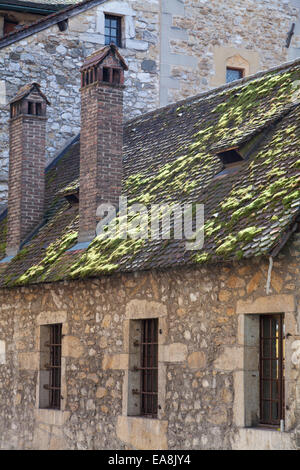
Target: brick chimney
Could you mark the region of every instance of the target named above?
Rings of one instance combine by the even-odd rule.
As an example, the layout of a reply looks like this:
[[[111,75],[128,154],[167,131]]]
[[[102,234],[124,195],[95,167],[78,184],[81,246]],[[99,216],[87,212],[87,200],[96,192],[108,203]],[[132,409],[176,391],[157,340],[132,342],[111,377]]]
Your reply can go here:
[[[8,211],[7,247],[6,252],[7,256],[14,256],[18,251],[21,243],[42,220],[44,212],[45,160],[46,119],[46,105],[50,104],[37,83],[32,83],[21,88],[16,96],[10,103],[9,138],[10,136]]]
[[[122,188],[122,163],[123,141],[123,105],[124,71],[128,69],[127,65],[119,53],[116,46],[112,44],[87,57],[81,69],[81,127],[80,150],[80,170],[79,237],[78,242],[88,241],[95,237],[96,225],[96,209],[102,203],[110,203],[117,207]]]

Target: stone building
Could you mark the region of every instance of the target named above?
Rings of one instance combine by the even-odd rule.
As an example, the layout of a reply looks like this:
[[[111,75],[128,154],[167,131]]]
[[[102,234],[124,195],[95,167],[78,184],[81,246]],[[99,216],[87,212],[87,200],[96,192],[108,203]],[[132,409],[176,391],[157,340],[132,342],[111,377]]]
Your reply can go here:
[[[42,172],[46,143],[46,121],[50,106],[47,90],[34,83],[22,88],[10,103],[10,169],[8,209],[0,217],[1,260],[0,267],[0,449],[300,449],[300,385],[299,224],[300,202],[299,179],[299,60],[142,115],[123,124],[123,83],[127,65],[115,46],[108,46],[87,57],[81,69],[81,134]],[[203,227],[196,225],[189,236],[181,237],[176,230],[183,224],[173,224],[168,237],[168,223],[158,215],[151,222],[161,222],[163,228],[141,237],[135,235],[145,233],[145,208],[161,205],[164,217],[174,209],[191,203],[195,219],[199,204],[205,205],[204,244],[195,246]],[[113,236],[116,216],[110,217],[102,233],[95,237],[96,225],[104,214],[95,210],[98,204],[111,202],[110,211],[114,212],[119,194],[128,197],[130,237]],[[117,225],[122,228],[125,218],[122,198]],[[39,203],[44,193],[44,210]]]
[[[82,2],[68,0],[47,2],[43,0],[33,2],[8,0],[0,2],[0,16],[18,22],[16,9],[22,9],[23,18],[15,31],[0,40],[0,203],[7,202],[8,160],[8,103],[16,94],[19,88],[30,80],[41,84],[52,104],[49,114],[47,136],[47,162],[54,158],[62,145],[69,143],[79,132],[80,120],[78,90],[80,85],[77,71],[86,57],[110,39],[117,41],[129,66],[126,76],[125,108],[124,117],[126,121],[143,113],[221,85],[226,81],[250,75],[277,65],[299,56],[299,27],[298,22],[299,0],[252,0],[242,1],[156,0],[86,0]],[[47,8],[60,10],[33,23],[28,11],[38,9],[40,15]],[[107,36],[105,39],[105,21],[107,21]],[[112,21],[118,22],[115,29]],[[27,24],[20,28],[22,22]]]
[[[31,2],[16,0],[8,0],[0,3],[0,37],[4,36],[25,26],[33,23],[44,17],[59,11],[59,6],[50,4],[47,2]],[[65,5],[61,5],[62,8]]]

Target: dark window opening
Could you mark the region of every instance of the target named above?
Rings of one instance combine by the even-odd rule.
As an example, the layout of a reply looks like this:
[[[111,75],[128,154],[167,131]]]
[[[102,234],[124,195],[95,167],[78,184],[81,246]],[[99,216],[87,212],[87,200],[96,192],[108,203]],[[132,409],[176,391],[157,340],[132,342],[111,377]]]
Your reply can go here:
[[[27,111],[29,115],[33,115],[40,116],[42,115],[42,103],[39,103],[31,102],[29,100],[28,105],[28,111]]]
[[[106,67],[104,67],[103,70],[103,82],[110,82],[110,69]]]
[[[42,104],[40,103],[36,103],[36,115],[41,116],[42,114]]]
[[[68,19],[67,19],[65,20],[64,20],[58,23],[58,25],[59,31],[63,32],[67,30],[68,28]]]
[[[15,31],[18,25],[18,22],[11,21],[6,19],[4,19],[3,34],[6,35]]]
[[[156,418],[157,416],[158,402],[158,320],[156,319],[142,320],[141,343],[141,364],[140,368],[141,372],[141,416]]]
[[[215,175],[215,179],[221,178],[225,177],[229,175],[232,175],[238,172],[241,164],[244,160],[238,151],[238,149],[229,149],[229,150],[221,152],[217,154],[216,154],[221,161],[223,165],[223,169],[217,174]]]
[[[28,114],[33,115],[35,114],[35,103],[31,102],[28,102]]]
[[[65,198],[71,205],[78,204],[79,202],[79,198],[77,194],[69,194],[65,196]]]
[[[120,71],[116,69],[113,69],[113,83],[116,84],[120,84]]]
[[[243,160],[242,156],[239,153],[237,149],[231,149],[226,151],[218,153],[217,155],[221,160],[224,165],[225,166],[240,162],[244,161]]]
[[[121,35],[122,27],[122,18],[117,16],[107,15],[105,15],[105,44],[108,45],[112,43],[119,47],[122,47],[122,33]]]
[[[235,68],[229,67],[227,67],[226,70],[226,83],[229,83],[243,78],[244,76],[244,69]]]
[[[52,325],[46,325],[41,327],[41,356],[40,379],[40,408],[57,409],[61,409],[61,362],[62,340],[62,324],[54,324]]]
[[[263,315],[260,319],[260,423],[263,425],[279,425],[281,420],[284,420],[284,403],[285,399],[284,395],[285,363],[284,319],[283,315]]]

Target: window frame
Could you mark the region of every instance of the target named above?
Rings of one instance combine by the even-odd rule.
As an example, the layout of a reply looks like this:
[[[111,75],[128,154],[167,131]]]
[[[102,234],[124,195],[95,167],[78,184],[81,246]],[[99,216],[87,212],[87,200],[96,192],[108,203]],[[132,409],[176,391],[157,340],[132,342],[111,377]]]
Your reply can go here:
[[[117,47],[122,48],[122,16],[120,16],[113,14],[105,13],[104,16],[104,39],[105,45],[109,45],[113,42]],[[112,28],[111,23],[108,27],[107,25],[107,20],[112,21],[117,21],[117,28]],[[112,38],[112,29],[117,31],[116,32],[116,43]],[[110,35],[106,34],[106,31],[107,27],[110,31]]]
[[[228,66],[226,66],[226,84],[231,83],[234,81],[242,79],[245,77],[245,69],[243,68]],[[229,70],[239,72],[241,75],[238,79],[234,80],[227,81],[227,73]]]
[[[140,365],[139,369],[140,371],[140,394],[141,398],[140,403],[140,416],[148,418],[157,418],[158,410],[158,319],[153,318],[151,319],[146,319],[141,321]]]
[[[40,325],[42,330],[40,336],[41,346],[40,369],[40,376],[43,371],[43,379],[40,378],[40,384],[39,409],[57,410],[61,410],[62,390],[62,329],[63,325],[60,323],[52,323],[54,324]]]
[[[284,323],[284,314],[270,314],[268,315],[260,315],[259,338],[259,405],[260,411],[259,422],[259,426],[266,427],[279,427],[281,420],[285,420],[285,346]],[[278,375],[278,379],[272,377],[272,370],[271,366],[274,361],[278,362],[278,366],[277,371]],[[264,402],[270,402],[269,419],[264,418]],[[278,403],[278,418],[273,419],[272,412],[272,403]],[[278,335],[272,336],[272,320],[278,322]],[[266,362],[270,362],[270,378],[264,376],[264,365]],[[264,342],[270,342],[270,356],[264,356]],[[270,322],[270,336],[265,336],[264,325],[265,320]],[[273,398],[272,386],[275,381],[278,392],[278,398]],[[265,382],[269,382],[269,393],[266,398],[263,391],[266,389]],[[273,353],[272,343],[275,339],[275,356]]]

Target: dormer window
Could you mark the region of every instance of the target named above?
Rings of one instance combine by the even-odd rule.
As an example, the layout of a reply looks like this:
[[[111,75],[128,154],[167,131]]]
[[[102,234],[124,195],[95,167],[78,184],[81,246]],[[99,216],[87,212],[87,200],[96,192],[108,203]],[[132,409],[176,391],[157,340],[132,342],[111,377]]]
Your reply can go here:
[[[224,166],[226,167],[230,165],[238,163],[243,161],[243,157],[241,155],[238,150],[238,148],[232,148],[234,149],[229,149],[225,151],[218,153],[217,155],[221,160]]]
[[[112,43],[116,45],[118,47],[122,47],[122,18],[119,16],[105,15],[105,45],[108,45]]]
[[[227,175],[236,173],[239,169],[240,165],[244,160],[244,159],[239,152],[239,148],[234,148],[218,153],[217,154],[218,158],[220,159],[223,164],[224,167],[222,171],[215,176],[215,178],[221,178],[227,176]]]

